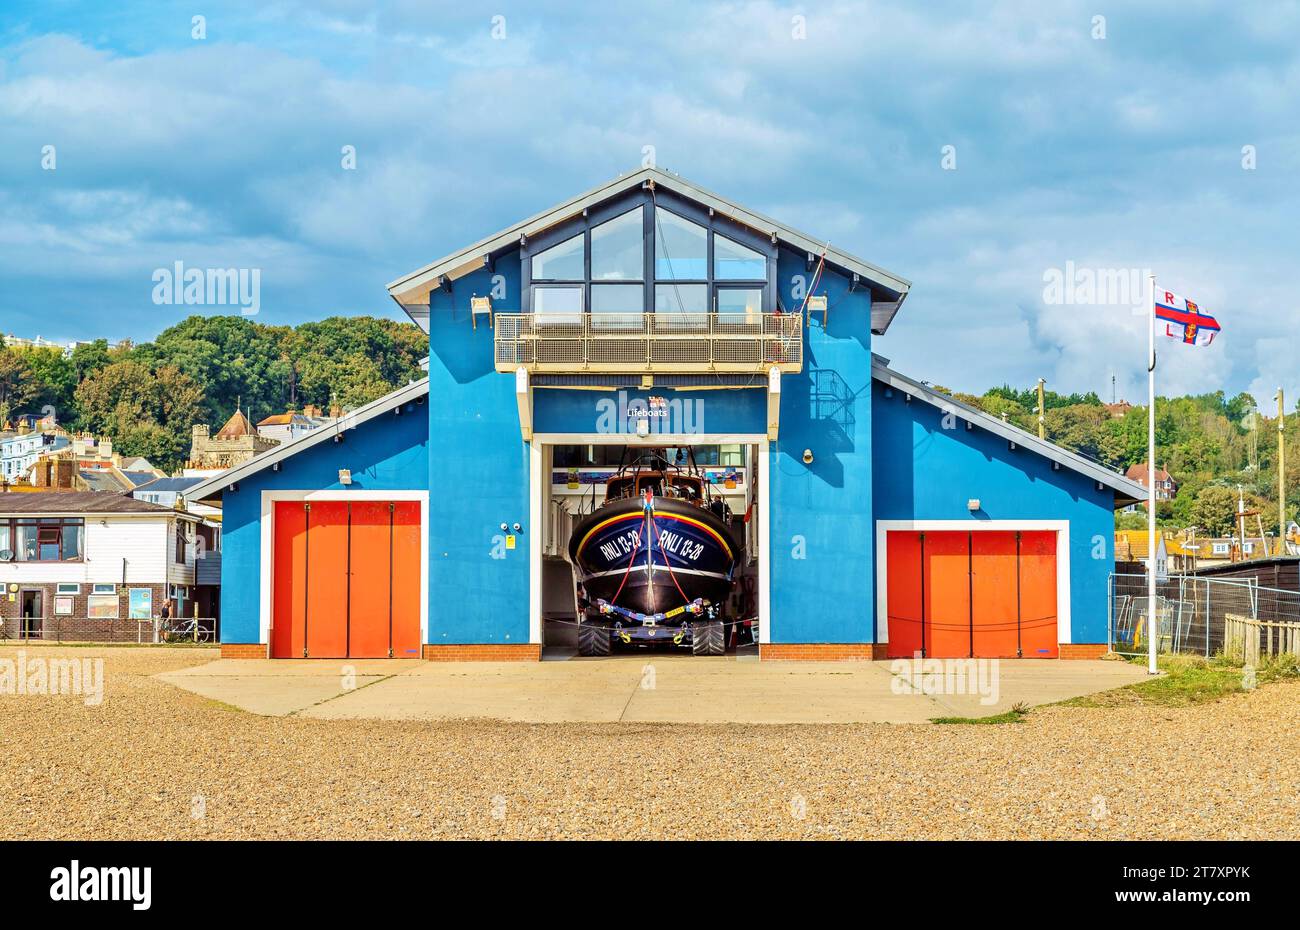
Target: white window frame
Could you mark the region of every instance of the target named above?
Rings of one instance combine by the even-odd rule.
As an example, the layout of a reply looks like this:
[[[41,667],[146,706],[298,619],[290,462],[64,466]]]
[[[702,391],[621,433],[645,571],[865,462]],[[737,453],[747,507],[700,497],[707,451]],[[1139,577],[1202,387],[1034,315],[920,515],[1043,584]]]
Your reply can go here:
[[[81,595],[81,587],[80,583],[56,583],[56,596]]]
[[[91,587],[90,595],[117,595],[117,583],[94,583]]]

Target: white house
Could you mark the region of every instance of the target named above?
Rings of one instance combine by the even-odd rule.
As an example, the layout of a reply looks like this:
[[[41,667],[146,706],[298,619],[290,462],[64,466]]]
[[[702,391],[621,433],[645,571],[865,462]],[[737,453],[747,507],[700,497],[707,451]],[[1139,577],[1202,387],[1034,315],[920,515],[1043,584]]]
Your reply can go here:
[[[38,459],[42,456],[69,446],[70,441],[65,435],[36,431],[7,434],[0,434],[0,477],[9,482],[14,482],[20,478],[25,478]]]
[[[315,429],[335,422],[342,414],[342,410],[337,407],[331,408],[328,414],[319,407],[310,404],[301,412],[291,412],[269,416],[258,422],[256,426],[257,435],[283,443],[291,441]]]
[[[170,598],[181,615],[191,616],[197,598],[202,616],[211,617],[216,592],[196,588],[196,559],[203,520],[198,516],[119,494],[57,491],[0,494],[0,621],[7,636],[36,636],[55,629],[88,631],[87,621],[149,620],[158,617],[166,600]]]

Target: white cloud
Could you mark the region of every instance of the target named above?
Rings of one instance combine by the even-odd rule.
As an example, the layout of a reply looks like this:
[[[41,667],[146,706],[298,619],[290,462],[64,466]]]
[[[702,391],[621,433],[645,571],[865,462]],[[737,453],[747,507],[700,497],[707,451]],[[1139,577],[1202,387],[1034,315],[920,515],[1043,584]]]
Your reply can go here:
[[[213,8],[206,43],[158,41],[134,32],[123,43],[46,34],[0,50],[0,122],[6,129],[0,157],[0,314],[31,314],[69,281],[96,294],[98,315],[109,309],[139,336],[151,336],[154,320],[135,314],[138,275],[169,260],[256,263],[267,270],[268,314],[296,320],[338,312],[389,312],[383,282],[639,163],[643,145],[655,145],[659,164],[913,280],[914,291],[880,349],[905,370],[967,391],[1044,376],[1059,390],[1108,390],[1112,370],[1125,394],[1144,395],[1145,334],[1140,320],[1116,307],[1060,308],[1042,303],[1042,273],[1053,266],[1151,267],[1218,314],[1225,332],[1208,351],[1170,344],[1162,354],[1161,390],[1292,390],[1296,304],[1285,277],[1294,259],[1300,141],[1293,104],[1300,95],[1300,54],[1277,33],[1300,16],[1294,3],[1270,15],[1164,3],[1109,13],[1107,40],[1091,39],[1091,5],[998,3],[976,13],[963,4],[834,3],[791,7],[765,1],[651,6],[625,0],[594,8],[505,3],[508,39],[491,38],[491,14],[464,6],[331,1]],[[38,171],[40,146],[58,145],[59,171]],[[939,148],[957,145],[958,171],[941,171]],[[1243,144],[1257,146],[1259,170],[1240,169]],[[357,146],[358,170],[342,171],[340,147]],[[790,36],[795,13],[807,15],[807,39]],[[935,343],[949,346],[941,373],[934,371]],[[1151,61],[1151,35],[1159,35],[1166,55]]]

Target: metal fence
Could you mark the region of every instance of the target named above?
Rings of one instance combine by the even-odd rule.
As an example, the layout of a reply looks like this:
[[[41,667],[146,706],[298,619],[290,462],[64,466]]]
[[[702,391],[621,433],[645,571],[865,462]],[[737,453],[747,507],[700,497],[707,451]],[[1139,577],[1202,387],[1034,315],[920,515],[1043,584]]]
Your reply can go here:
[[[1167,579],[1157,583],[1156,617],[1157,621],[1157,647],[1160,652],[1211,656],[1224,651],[1230,616],[1265,622],[1253,628],[1261,638],[1278,629],[1277,625],[1300,624],[1300,592],[1259,586],[1253,579],[1223,579],[1189,575],[1169,575]],[[1110,580],[1109,644],[1112,651],[1127,655],[1141,655],[1147,652],[1148,599],[1146,574],[1111,573]],[[1273,648],[1264,644],[1265,652]]]
[[[91,642],[148,644],[152,643],[196,641],[202,643],[215,643],[215,620],[211,618],[198,618],[197,622],[188,618],[171,621],[169,626],[159,619],[135,620],[59,616],[39,618],[0,618],[0,645],[27,642]]]

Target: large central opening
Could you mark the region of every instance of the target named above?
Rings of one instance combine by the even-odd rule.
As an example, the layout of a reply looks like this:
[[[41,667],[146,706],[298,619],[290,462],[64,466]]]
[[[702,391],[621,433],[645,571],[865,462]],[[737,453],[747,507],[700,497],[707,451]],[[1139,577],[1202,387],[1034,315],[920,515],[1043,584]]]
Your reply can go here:
[[[762,493],[764,443],[763,437],[655,436],[648,437],[599,435],[547,437],[534,443],[534,523],[541,528],[534,543],[534,629],[546,660],[655,652],[705,656],[754,654],[765,633],[762,558],[765,545]]]

